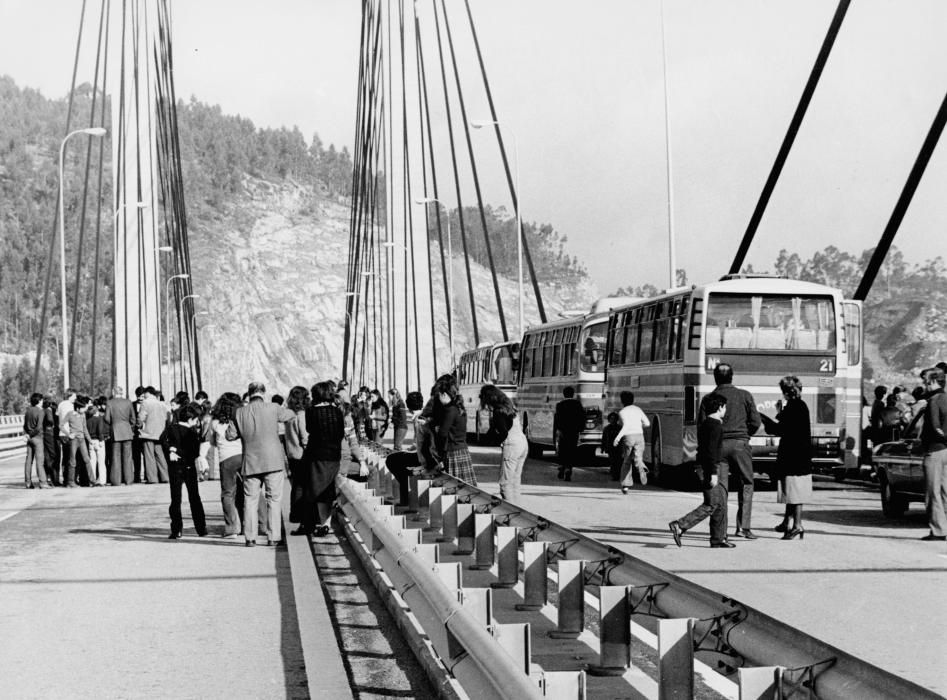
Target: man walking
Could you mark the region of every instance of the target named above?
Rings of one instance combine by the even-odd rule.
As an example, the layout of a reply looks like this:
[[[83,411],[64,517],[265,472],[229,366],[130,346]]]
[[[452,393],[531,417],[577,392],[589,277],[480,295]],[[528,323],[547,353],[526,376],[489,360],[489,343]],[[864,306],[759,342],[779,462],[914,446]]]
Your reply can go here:
[[[585,412],[580,401],[575,396],[575,388],[567,385],[563,390],[564,399],[556,404],[553,422],[553,432],[557,442],[560,464],[557,477],[571,482],[573,467],[577,456],[579,436],[585,425]]]
[[[265,489],[265,496],[267,507],[267,524],[268,545],[275,546],[281,539],[281,496],[283,487],[285,454],[279,440],[278,425],[294,419],[295,411],[265,400],[266,387],[260,382],[251,382],[248,388],[249,402],[236,410],[233,423],[228,429],[227,438],[240,436],[243,446],[243,457],[241,471],[244,493],[244,532],[247,547],[255,546],[258,526],[257,511],[261,488]]]
[[[134,406],[130,400],[126,398],[123,387],[115,387],[113,391],[113,397],[108,401],[105,416],[105,422],[110,426],[112,435],[111,460],[109,475],[109,483],[114,486],[134,483],[134,468],[132,448],[135,427],[137,427],[137,416]]]
[[[167,483],[169,479],[168,470],[160,440],[168,422],[168,409],[157,397],[157,390],[150,386],[145,389],[144,396],[139,412],[140,430],[144,467],[144,480],[149,483]]]
[[[635,395],[630,391],[622,391],[619,396],[623,407],[619,413],[621,428],[613,443],[614,447],[622,446],[622,463],[620,476],[622,493],[627,494],[629,489],[633,484],[633,467],[637,472],[642,485],[647,485],[647,469],[643,460],[644,442],[644,429],[650,426],[650,422],[642,410],[634,405]]]
[[[926,371],[925,382],[928,393],[921,433],[921,443],[924,451],[923,464],[926,486],[926,495],[925,502],[930,530],[928,534],[920,539],[927,541],[947,541],[947,395],[944,391],[945,381],[945,373],[941,368],[935,367]]]
[[[760,427],[761,421],[753,396],[747,391],[733,386],[733,367],[727,363],[720,363],[715,367],[713,373],[717,388],[701,401],[698,424],[702,423],[710,413],[707,409],[707,399],[715,394],[725,397],[727,409],[722,422],[722,433],[721,456],[727,462],[729,471],[738,474],[741,484],[738,494],[737,524],[735,536],[750,540],[758,538],[751,530],[752,501],[754,488],[753,475],[753,462],[749,439]]]

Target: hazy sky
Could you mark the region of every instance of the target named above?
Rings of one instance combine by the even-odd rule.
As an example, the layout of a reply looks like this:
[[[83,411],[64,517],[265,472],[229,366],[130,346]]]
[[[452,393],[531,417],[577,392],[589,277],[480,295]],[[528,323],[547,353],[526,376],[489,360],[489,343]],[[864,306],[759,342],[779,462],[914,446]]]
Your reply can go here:
[[[471,0],[499,119],[518,140],[522,217],[552,224],[570,240],[569,249],[583,260],[603,293],[626,284],[666,284],[668,229],[660,1]],[[674,225],[678,262],[696,282],[727,272],[836,7],[835,0],[664,0]],[[831,243],[856,253],[877,243],[947,87],[947,3],[942,0],[853,0],[836,46],[747,260],[758,269],[769,268],[782,246],[807,256]],[[325,143],[353,144],[361,3],[354,0],[283,0],[265,3],[242,0],[189,0],[172,3],[176,91],[250,118],[258,126],[298,125],[308,139],[316,131]],[[73,0],[0,0],[0,72],[53,97],[68,90],[81,4]],[[940,143],[895,242],[913,263],[947,252],[947,142]],[[484,190],[488,202],[509,207],[499,169],[487,157]],[[470,39],[458,31],[465,21],[462,1],[447,0],[459,52],[471,55]],[[469,117],[487,116],[484,99],[469,95]],[[430,0],[418,0],[422,24],[430,21]],[[477,86],[480,76],[470,72],[465,81]],[[88,14],[98,13],[98,3],[89,2]]]

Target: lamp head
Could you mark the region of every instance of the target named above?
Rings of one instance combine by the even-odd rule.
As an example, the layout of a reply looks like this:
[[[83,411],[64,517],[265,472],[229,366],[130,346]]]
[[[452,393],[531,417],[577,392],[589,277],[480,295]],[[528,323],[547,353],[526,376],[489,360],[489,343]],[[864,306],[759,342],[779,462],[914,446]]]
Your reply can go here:
[[[488,120],[472,120],[468,123],[474,128],[482,128],[490,126],[494,126],[498,124],[498,121]]]
[[[81,132],[82,133],[97,137],[101,137],[106,135],[107,131],[104,127],[90,127],[92,128],[82,129]]]

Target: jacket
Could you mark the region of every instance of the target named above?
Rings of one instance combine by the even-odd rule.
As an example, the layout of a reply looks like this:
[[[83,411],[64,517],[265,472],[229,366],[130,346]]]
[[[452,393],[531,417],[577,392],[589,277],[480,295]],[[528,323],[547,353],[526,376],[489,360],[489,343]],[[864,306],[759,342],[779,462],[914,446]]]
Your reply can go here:
[[[241,472],[243,476],[263,474],[282,470],[284,465],[284,450],[279,440],[277,427],[278,423],[290,421],[295,418],[295,412],[287,408],[271,402],[266,402],[260,397],[253,397],[248,404],[237,409],[234,416],[233,427],[243,444],[243,459]]]
[[[812,449],[810,415],[807,405],[802,398],[788,400],[774,420],[764,415],[763,419],[767,433],[780,436],[776,464],[778,477],[807,475],[812,473]]]
[[[155,398],[149,397],[142,402],[139,412],[140,430],[140,438],[156,441],[160,439],[168,423],[168,410],[166,406]]]
[[[723,440],[747,440],[758,431],[761,425],[761,419],[753,397],[748,391],[738,388],[731,384],[719,384],[713,392],[725,397],[727,401],[727,408],[723,420]],[[698,423],[702,422],[706,418],[705,403],[702,399],[700,409]]]
[[[111,426],[112,439],[118,442],[132,440],[134,436],[134,430],[137,426],[138,420],[134,406],[129,399],[122,397],[113,397],[108,401],[105,416],[105,422]]]

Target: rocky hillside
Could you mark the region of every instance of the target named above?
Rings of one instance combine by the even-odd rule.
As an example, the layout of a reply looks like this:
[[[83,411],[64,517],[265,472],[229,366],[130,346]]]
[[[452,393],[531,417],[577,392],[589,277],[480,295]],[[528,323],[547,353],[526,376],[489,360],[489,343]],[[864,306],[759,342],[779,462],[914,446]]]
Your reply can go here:
[[[272,390],[283,393],[296,383],[308,386],[317,380],[341,375],[349,215],[348,203],[341,198],[315,197],[310,189],[288,180],[276,185],[267,180],[245,177],[240,194],[226,213],[211,220],[191,220],[190,240],[194,289],[201,296],[197,309],[209,313],[198,317],[204,384],[212,394],[225,390],[244,391],[247,381],[261,377]],[[552,283],[543,285],[543,297],[548,318],[556,318],[560,312],[589,307],[598,292],[587,280],[573,284]],[[501,335],[489,271],[472,262],[473,285],[477,293],[477,314],[481,340],[499,340]],[[474,345],[469,305],[463,303],[466,281],[462,257],[454,256],[455,309],[455,348],[458,353]],[[446,315],[440,273],[434,272],[436,345],[440,372],[447,368],[449,353]],[[516,332],[516,282],[501,279],[501,290],[511,334]],[[527,324],[539,321],[536,306],[530,294],[525,309]],[[422,353],[429,353],[429,325],[421,327]]]

